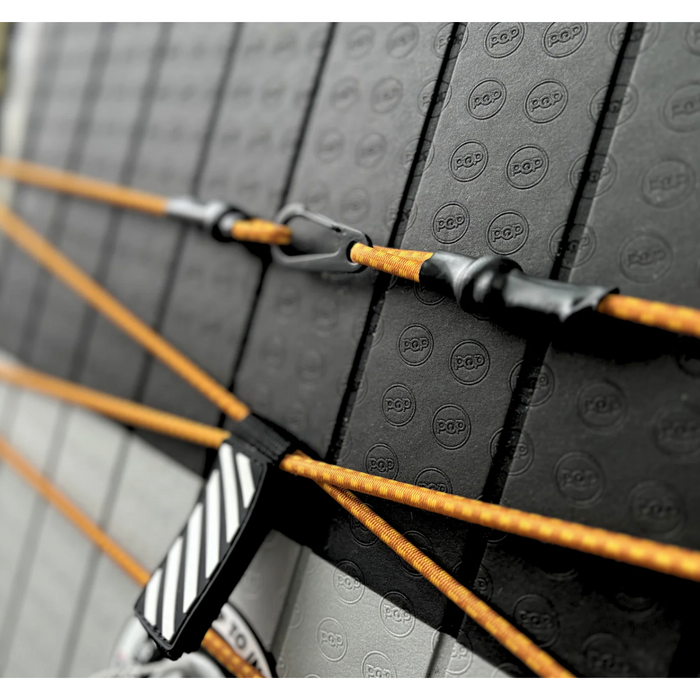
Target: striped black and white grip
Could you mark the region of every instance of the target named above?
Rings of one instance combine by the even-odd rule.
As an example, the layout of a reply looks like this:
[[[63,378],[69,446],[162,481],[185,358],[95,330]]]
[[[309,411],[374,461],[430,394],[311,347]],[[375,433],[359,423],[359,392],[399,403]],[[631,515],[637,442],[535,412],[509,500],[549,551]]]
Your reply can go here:
[[[163,562],[153,573],[136,603],[134,610],[149,634],[168,657],[177,658],[183,653],[197,649],[203,637],[247,567],[269,530],[270,515],[268,506],[272,493],[271,476],[274,466],[267,458],[234,437],[221,444],[217,461],[206,482],[184,528],[175,540]]]

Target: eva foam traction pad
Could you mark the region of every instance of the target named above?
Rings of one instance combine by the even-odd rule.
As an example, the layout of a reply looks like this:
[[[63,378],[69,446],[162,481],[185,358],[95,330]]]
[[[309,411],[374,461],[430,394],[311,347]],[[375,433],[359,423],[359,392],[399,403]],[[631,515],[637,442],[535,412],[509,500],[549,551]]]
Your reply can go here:
[[[406,180],[453,25],[339,25],[335,30],[294,173],[293,150],[328,29],[324,26],[135,26],[50,28],[39,88],[30,121],[27,158],[162,192],[224,197],[271,216],[292,176],[288,201],[299,201],[368,232],[380,244],[398,231],[404,248],[512,255],[529,272],[546,275],[561,252],[574,281],[616,283],[631,293],[697,306],[695,257],[690,231],[696,204],[695,112],[682,109],[693,100],[698,25],[649,26],[632,34],[641,52],[629,60],[633,87],[622,93],[609,158],[593,162],[599,186],[588,217],[577,222],[578,245],[563,252],[559,243],[626,24],[470,24],[451,57],[446,82],[439,86],[439,120],[429,143],[422,144],[423,175],[418,187]],[[345,465],[474,497],[482,496],[525,346],[519,335],[458,311],[453,303],[402,282],[391,286],[369,338],[364,336],[372,292],[372,274],[334,280],[272,268],[265,276],[235,389],[256,410],[282,424],[321,453],[338,452]],[[532,392],[522,438],[514,455],[503,498],[512,505],[696,546],[688,466],[697,450],[690,403],[681,403],[698,376],[695,344],[676,345],[667,337],[599,321],[596,327],[560,335]],[[654,575],[508,538],[490,540],[478,567],[479,537],[439,518],[379,503],[387,519],[580,675],[667,675],[679,642],[685,588]],[[342,511],[313,545],[332,566],[337,607],[324,591],[301,625],[295,610],[314,591],[316,567],[297,565],[275,644],[285,675],[367,675],[393,668],[398,675],[518,675],[524,669],[481,630],[445,606],[441,597]],[[20,188],[18,209],[113,292],[223,382],[230,381],[260,278],[260,263],[241,245],[218,246],[177,225]],[[40,313],[25,327],[37,269],[4,246],[2,264],[12,271],[0,296],[3,345],[38,367],[212,423],[217,414],[105,322],[85,323],[85,307],[52,284],[32,301]],[[369,650],[329,659],[317,635],[327,617]],[[82,37],[97,57],[90,72],[70,65],[61,32]],[[361,381],[346,416],[338,416],[355,358],[368,344],[360,366]],[[203,452],[157,439],[153,442],[201,473]],[[634,362],[624,366],[591,340],[593,332],[610,339]],[[318,638],[307,658],[289,654],[307,633]],[[405,188],[413,186],[414,209],[394,221]],[[631,450],[639,450],[638,470],[612,473],[605,465],[626,465]],[[410,669],[386,640],[412,647]],[[640,374],[655,356],[659,387]],[[580,473],[589,480],[582,491],[560,486]],[[341,443],[330,444],[337,419],[346,423]],[[593,358],[566,348],[583,337]],[[82,98],[62,107],[64,85]],[[581,417],[581,408],[602,406],[603,415]],[[356,581],[364,592],[363,605],[352,604]],[[69,127],[88,136],[72,147]],[[338,631],[326,621],[326,641]],[[128,64],[134,52],[148,59]]]

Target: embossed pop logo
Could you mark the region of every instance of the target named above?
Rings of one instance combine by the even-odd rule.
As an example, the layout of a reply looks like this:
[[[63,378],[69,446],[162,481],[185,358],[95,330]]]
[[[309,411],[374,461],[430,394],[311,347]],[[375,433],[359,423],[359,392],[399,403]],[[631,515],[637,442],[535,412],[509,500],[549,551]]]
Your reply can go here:
[[[400,384],[396,384],[387,389],[384,394],[382,400],[382,407],[385,418],[390,423],[396,426],[401,426],[406,424],[412,419],[415,412],[415,399],[411,391],[405,386]]]
[[[450,358],[450,368],[453,375],[460,383],[468,385],[479,383],[485,377],[488,372],[490,364],[489,354],[483,345],[475,341],[465,341],[454,348]]]
[[[453,202],[442,206],[435,215],[433,219],[432,228],[433,235],[439,242],[447,244],[453,243],[462,238],[469,226],[469,214],[465,207],[460,204]]]
[[[457,180],[464,182],[476,179],[484,170],[488,161],[488,153],[484,145],[475,141],[469,141],[459,146],[453,153],[450,160],[450,170],[453,177]]]
[[[413,614],[413,609],[407,598],[401,593],[395,591],[387,594],[380,602],[380,618],[384,626],[391,635],[398,637],[405,637],[411,633],[415,625],[415,618]]]
[[[432,424],[432,428],[435,438],[439,444],[448,449],[456,449],[464,445],[470,437],[471,427],[469,417],[463,409],[455,405],[447,405],[440,408],[434,415]]]
[[[504,212],[496,217],[489,225],[487,233],[487,242],[489,246],[496,254],[503,255],[508,255],[520,250],[527,240],[529,232],[529,227],[526,219],[520,214],[516,212]]]
[[[552,57],[558,58],[570,55],[580,48],[584,42],[587,34],[587,23],[552,23],[546,30],[543,37],[543,43],[545,51]]]
[[[373,110],[379,113],[386,113],[391,111],[397,107],[403,95],[403,86],[399,81],[393,78],[386,78],[378,82],[373,89],[371,94],[370,101]]]
[[[623,274],[630,280],[641,283],[649,283],[657,281],[667,274],[672,264],[672,250],[666,241],[658,234],[643,234],[629,239],[623,246],[620,253],[620,267]]]
[[[557,614],[551,603],[545,598],[536,594],[522,596],[514,606],[513,616],[518,626],[526,631],[542,646],[547,646],[555,641],[559,632],[559,622]]]
[[[576,225],[565,240],[564,235],[567,228],[567,224],[562,224],[553,232],[549,242],[549,250],[552,260],[560,259],[564,268],[573,268],[584,264],[592,257],[595,251],[597,240],[593,229],[587,226]]]
[[[484,43],[487,53],[495,58],[502,58],[511,54],[517,50],[521,44],[524,36],[524,28],[522,23],[498,23],[491,26],[485,37]]]
[[[592,677],[635,677],[634,667],[626,657],[627,652],[621,641],[612,635],[603,633],[591,636],[584,644],[583,649],[587,669]]]
[[[653,206],[659,208],[670,208],[679,205],[692,193],[695,185],[695,173],[691,166],[681,160],[664,160],[650,167],[644,174],[641,181],[641,189],[644,199]]]
[[[681,497],[671,486],[657,482],[650,481],[638,485],[631,492],[629,502],[633,519],[643,532],[653,535],[666,535],[682,527],[685,520],[685,510]]]
[[[660,410],[655,420],[655,432],[657,444],[661,450],[669,454],[683,456],[689,456],[700,450],[700,417],[695,413],[684,407],[675,408],[671,407]]]
[[[391,32],[387,40],[387,51],[393,58],[402,58],[408,55],[415,47],[418,41],[419,35],[419,31],[417,26],[412,24],[402,24]]]
[[[662,113],[665,122],[670,129],[679,132],[688,132],[700,129],[700,82],[691,82],[675,89],[665,102]]]
[[[344,657],[347,650],[346,638],[347,638],[345,631],[338,621],[332,618],[325,618],[320,623],[317,629],[317,643],[322,654],[330,661],[338,661]]]
[[[602,493],[604,486],[603,472],[592,456],[582,453],[571,453],[562,457],[555,468],[555,479],[560,493],[568,500],[577,505],[589,505],[596,501]]]
[[[597,381],[584,387],[580,392],[577,403],[579,414],[582,419],[590,428],[610,428],[619,424],[626,412],[626,401],[620,389],[607,381]]]
[[[568,102],[568,93],[566,89],[560,82],[553,80],[548,80],[540,83],[533,88],[528,94],[525,101],[525,112],[529,119],[537,123],[545,123],[553,120],[563,112]]]
[[[448,477],[441,470],[434,468],[427,468],[420,472],[415,481],[415,485],[444,493],[452,493],[452,486]]]
[[[431,334],[425,326],[417,325],[413,325],[406,328],[399,337],[398,342],[398,351],[401,358],[407,365],[417,366],[425,363],[432,353],[433,347],[433,339]]]
[[[368,451],[365,458],[365,468],[367,473],[389,478],[396,478],[398,471],[398,460],[393,450],[387,444],[377,444]]]
[[[502,108],[506,99],[506,90],[504,86],[500,81],[494,79],[491,79],[480,82],[471,92],[467,102],[467,109],[474,118],[481,120],[487,119],[496,115]]]
[[[396,673],[394,665],[386,655],[378,651],[374,651],[366,655],[362,663],[362,674],[364,678],[396,678]]]
[[[545,152],[538,146],[530,145],[532,146],[524,146],[515,151],[508,160],[506,167],[506,177],[512,186],[518,189],[528,189],[537,185],[545,177],[548,167],[548,158]]]
[[[333,573],[333,584],[337,594],[341,600],[349,604],[353,604],[359,601],[364,593],[365,588],[361,571],[353,562],[346,560],[339,563]]]

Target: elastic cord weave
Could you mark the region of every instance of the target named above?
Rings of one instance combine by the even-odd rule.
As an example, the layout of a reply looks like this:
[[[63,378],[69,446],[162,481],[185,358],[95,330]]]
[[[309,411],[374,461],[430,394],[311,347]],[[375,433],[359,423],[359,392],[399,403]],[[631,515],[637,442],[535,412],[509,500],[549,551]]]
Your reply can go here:
[[[425,260],[432,256],[432,253],[425,253],[417,251],[400,251],[386,248],[366,246],[357,242],[351,249],[350,257],[353,262],[371,267],[380,271],[406,279],[418,282],[419,278],[420,267]]]
[[[228,431],[184,418],[127,400],[94,390],[20,366],[0,362],[0,380],[54,397],[95,411],[128,425],[155,431],[211,448],[218,449],[222,442],[231,435]]]
[[[49,503],[74,525],[128,575],[140,586],[144,586],[150,579],[150,573],[63,494],[57,487],[32,465],[3,438],[0,436],[0,458],[43,497]],[[259,678],[263,677],[256,669],[237,654],[217,633],[210,629],[205,636],[202,645],[217,661],[234,675],[249,678]]]
[[[682,578],[700,582],[700,552],[623,534],[487,503],[362,473],[317,461],[296,454],[285,457],[280,466],[284,471],[320,482],[392,501],[467,522],[551,544],[650,569]]]
[[[597,310],[601,313],[615,317],[615,318],[690,336],[700,337],[700,310],[694,308],[669,304],[616,294],[612,294],[605,297],[598,306]]]
[[[0,203],[0,226],[11,239],[35,260],[44,266],[87,302],[108,318],[123,331],[190,384],[234,420],[243,420],[250,412],[248,408],[217,382],[126,308],[102,287],[5,206]]]
[[[291,243],[292,233],[289,227],[278,223],[257,218],[251,219],[242,219],[235,222],[231,229],[231,237],[242,242],[250,242],[273,245],[286,245]]]
[[[0,177],[10,178],[23,183],[52,190],[66,194],[100,201],[107,204],[140,211],[157,216],[166,215],[167,198],[127,187],[24,161],[16,160],[0,156]]]
[[[424,577],[471,618],[538,675],[549,678],[573,678],[574,676],[478,597],[459,583],[354,495],[330,485],[323,483],[322,488],[344,508]]]

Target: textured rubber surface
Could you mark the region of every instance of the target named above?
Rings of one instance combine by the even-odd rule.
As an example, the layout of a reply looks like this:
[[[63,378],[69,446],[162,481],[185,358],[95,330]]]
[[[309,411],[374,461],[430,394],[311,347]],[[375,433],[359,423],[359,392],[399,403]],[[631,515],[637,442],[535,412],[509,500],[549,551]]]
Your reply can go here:
[[[287,201],[302,201],[310,208],[362,229],[378,244],[388,243],[440,65],[444,32],[439,25],[385,24],[362,25],[346,24],[338,26]],[[283,426],[323,455],[328,450],[340,405],[369,310],[374,276],[367,271],[351,276],[322,276],[274,268],[266,275],[236,386],[237,393],[257,412]]]
[[[47,26],[41,81],[30,119],[27,158],[167,193],[231,198],[268,217],[282,201],[302,201],[365,231],[381,244],[394,234],[405,248],[511,255],[531,274],[559,274],[581,283],[615,284],[632,294],[698,306],[693,218],[697,219],[697,25],[646,26],[563,23],[460,26],[448,57],[454,25],[280,25]],[[692,466],[698,454],[694,390],[699,356],[696,344],[602,318],[559,335],[537,376],[547,336],[535,337],[528,351],[519,327],[506,329],[458,311],[453,303],[402,282],[390,286],[369,274],[331,280],[270,267],[255,306],[262,263],[242,245],[218,246],[176,225],[23,189],[16,200],[20,213],[221,381],[229,382],[244,350],[236,390],[256,409],[349,467],[455,492],[513,505],[698,547]],[[280,511],[278,526],[315,552],[277,535],[263,548],[233,596],[278,657],[279,675],[519,675],[524,669],[387,550],[310,488],[301,512]],[[696,674],[691,587],[655,575],[507,537],[483,543],[479,531],[382,503],[383,516],[580,675]],[[0,671],[5,674],[90,673],[106,663],[109,649],[138,593],[129,581],[42,508],[28,491],[0,470],[3,528],[17,535],[2,539]],[[182,524],[202,481],[150,446],[105,422],[11,390],[3,409],[3,432],[148,566],[156,565]],[[175,378],[56,285],[44,286],[31,263],[4,245],[0,289],[0,343],[35,366],[213,423],[218,414]],[[200,474],[204,451],[148,436],[148,440]],[[627,50],[617,87],[607,94],[619,50]],[[34,643],[39,631],[64,646]],[[587,163],[591,182],[578,184]],[[597,158],[586,157],[597,136]]]
[[[265,217],[273,217],[288,181],[309,98],[328,30],[327,25],[243,25],[237,44],[215,125],[204,155],[206,162],[198,186],[200,197],[240,203],[246,210]],[[259,258],[240,244],[221,244],[206,238],[199,231],[189,230],[177,263],[161,327],[163,335],[224,385],[229,386],[239,356],[260,281],[263,266]],[[213,424],[218,420],[218,409],[158,362],[152,363],[143,391],[143,400],[150,405]],[[204,449],[144,434],[146,438],[201,474],[204,466]]]

